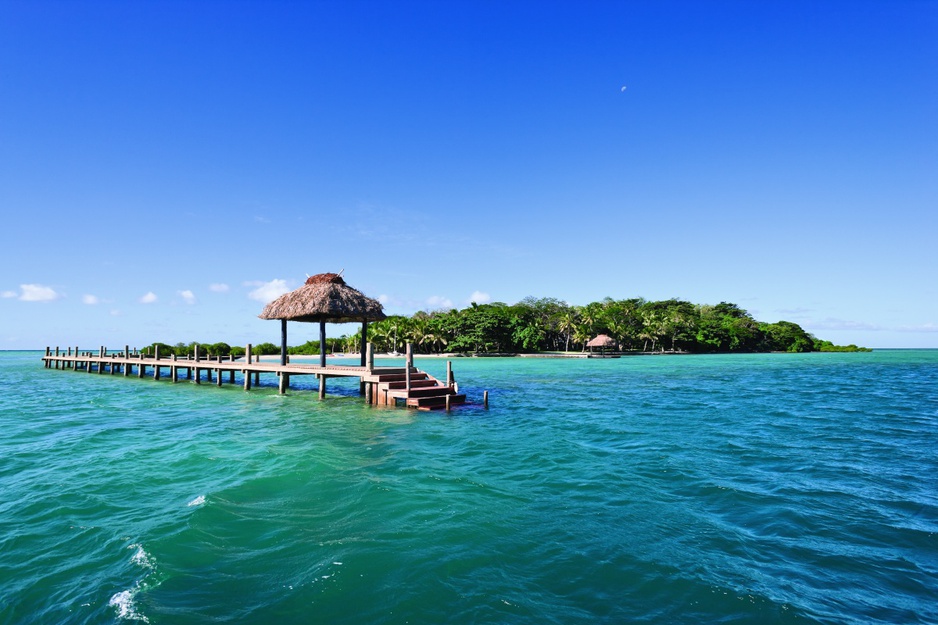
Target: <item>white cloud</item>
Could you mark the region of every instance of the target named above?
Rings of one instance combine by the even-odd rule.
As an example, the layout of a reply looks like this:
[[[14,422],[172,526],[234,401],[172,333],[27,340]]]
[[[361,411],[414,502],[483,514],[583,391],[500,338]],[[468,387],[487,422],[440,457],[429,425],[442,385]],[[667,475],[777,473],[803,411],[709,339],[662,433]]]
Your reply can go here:
[[[214,283],[209,285],[209,289],[210,291],[219,293],[228,292],[230,289],[229,285],[222,283]]]
[[[88,294],[84,294],[82,297],[82,302],[87,305],[95,305],[101,302],[98,297],[94,295]]]
[[[490,294],[476,290],[470,296],[468,302],[469,303],[485,304],[491,301],[491,297]]]
[[[111,316],[121,316],[123,315],[122,311],[121,311],[117,309],[113,309],[109,312]]]
[[[286,285],[286,281],[281,279],[274,279],[269,282],[263,283],[251,283],[251,285],[259,284],[259,286],[248,294],[249,298],[266,304],[291,290]]]
[[[159,298],[151,291],[139,298],[139,302],[144,304],[148,304],[156,302]]]
[[[801,322],[801,325],[811,328],[811,330],[822,330],[839,331],[843,330],[854,331],[858,330],[869,331],[878,331],[883,329],[881,327],[871,323],[833,318],[827,318],[819,321],[810,320]]]
[[[915,326],[899,326],[897,329],[902,332],[938,332],[938,324],[932,323],[926,323],[921,325]]]
[[[19,295],[14,291],[2,291],[4,292],[0,293],[0,297],[7,298],[15,298]]]
[[[426,303],[428,307],[436,309],[453,309],[454,307],[453,302],[447,297],[434,295],[426,299]]]
[[[183,290],[177,292],[184,300],[188,304],[193,304],[196,302],[196,298],[194,294],[191,290]]]
[[[50,287],[37,284],[20,284],[21,293],[18,298],[22,301],[43,302],[53,301],[62,297]]]

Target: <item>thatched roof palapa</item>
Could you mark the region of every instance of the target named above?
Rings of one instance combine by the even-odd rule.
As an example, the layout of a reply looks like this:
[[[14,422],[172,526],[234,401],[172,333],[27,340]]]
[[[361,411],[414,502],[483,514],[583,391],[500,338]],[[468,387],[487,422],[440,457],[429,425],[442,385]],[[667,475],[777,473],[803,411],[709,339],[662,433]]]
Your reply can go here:
[[[604,334],[600,334],[591,340],[587,343],[587,347],[600,347],[602,348],[615,346],[616,342],[614,339]]]
[[[281,296],[268,304],[259,316],[261,319],[270,320],[278,319],[291,321],[340,323],[351,322],[377,321],[386,318],[381,303],[364,295],[359,291],[347,285],[339,273],[323,273],[309,277],[304,285],[295,290]]]

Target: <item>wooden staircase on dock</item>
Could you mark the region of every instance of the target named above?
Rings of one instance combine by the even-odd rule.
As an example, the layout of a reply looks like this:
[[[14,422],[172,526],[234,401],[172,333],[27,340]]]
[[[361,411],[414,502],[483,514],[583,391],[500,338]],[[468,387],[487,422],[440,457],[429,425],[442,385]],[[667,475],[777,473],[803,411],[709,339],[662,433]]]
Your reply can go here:
[[[372,377],[371,381],[376,384],[372,402],[379,405],[396,405],[398,400],[402,400],[405,406],[422,410],[445,409],[448,396],[450,406],[466,403],[466,394],[458,392],[456,385],[447,385],[426,373],[412,366],[410,374],[410,390],[407,389],[407,372],[405,368],[389,372],[383,372]]]

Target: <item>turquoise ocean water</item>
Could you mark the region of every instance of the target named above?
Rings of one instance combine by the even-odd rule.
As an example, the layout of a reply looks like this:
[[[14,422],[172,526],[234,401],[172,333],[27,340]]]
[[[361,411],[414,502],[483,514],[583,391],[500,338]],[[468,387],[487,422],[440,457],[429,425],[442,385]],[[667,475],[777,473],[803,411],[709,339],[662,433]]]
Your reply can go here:
[[[320,402],[313,391],[278,396],[274,384],[255,390],[43,369],[38,352],[0,352],[0,623],[513,623],[938,623],[938,351],[882,351],[865,354],[841,354],[630,357],[616,360],[454,359],[460,388],[477,400],[489,389],[492,409],[471,406],[446,414],[367,407],[357,396],[357,384],[331,384],[337,393]],[[418,366],[442,377],[445,360],[420,360]]]

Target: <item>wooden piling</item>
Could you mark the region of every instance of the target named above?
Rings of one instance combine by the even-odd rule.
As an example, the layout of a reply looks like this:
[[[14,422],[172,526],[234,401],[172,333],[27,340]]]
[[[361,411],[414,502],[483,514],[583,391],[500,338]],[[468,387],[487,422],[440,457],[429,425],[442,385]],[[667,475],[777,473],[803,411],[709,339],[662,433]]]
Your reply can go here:
[[[413,360],[412,345],[407,342],[405,350],[406,354],[405,365],[405,373],[406,391],[409,397],[411,390],[411,372]]]
[[[289,387],[289,374],[285,372],[278,372],[279,380],[279,394],[285,394]]]
[[[244,377],[243,386],[244,390],[247,391],[251,389],[251,372],[245,369],[241,371]]]
[[[316,377],[320,378],[319,379],[319,399],[324,399],[326,392],[326,375],[320,375]]]
[[[487,390],[486,389],[483,393],[483,405],[486,410],[489,408],[489,394]]]

